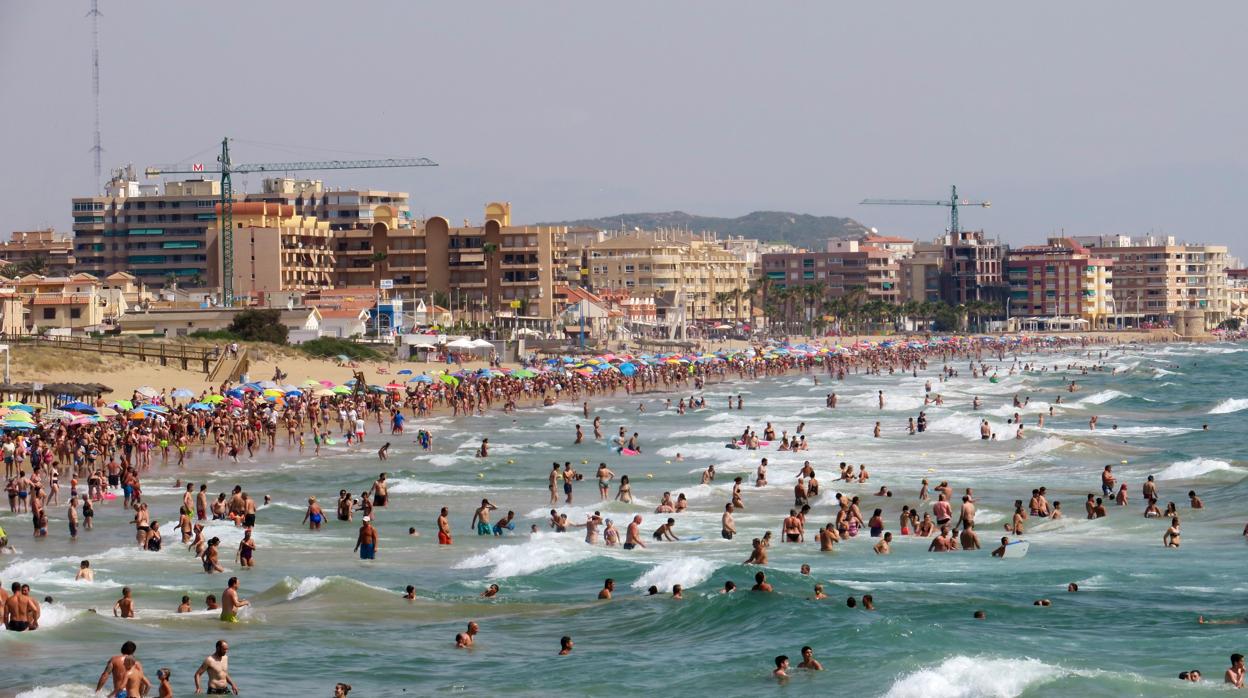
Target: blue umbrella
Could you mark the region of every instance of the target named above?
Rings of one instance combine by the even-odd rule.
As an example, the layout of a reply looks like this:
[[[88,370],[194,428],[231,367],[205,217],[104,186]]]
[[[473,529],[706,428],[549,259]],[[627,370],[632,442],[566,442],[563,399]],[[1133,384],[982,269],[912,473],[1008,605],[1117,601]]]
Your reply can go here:
[[[227,397],[232,397],[240,399],[244,397],[244,392],[238,388],[234,388],[226,392]]]
[[[214,408],[212,406],[206,403],[200,402],[196,402],[189,405],[189,409],[194,410],[206,411],[210,411]]]
[[[408,382],[428,383],[432,383],[433,379],[427,375],[422,374],[414,377]]]
[[[187,398],[194,397],[195,393],[188,389],[183,388],[174,390],[171,394],[173,398]]]
[[[289,398],[294,397],[298,397],[302,395],[302,392],[297,390],[292,390],[285,393],[285,397]]]
[[[397,372],[398,375],[410,375],[414,372],[410,369],[402,369]]]
[[[634,364],[625,362],[621,364],[617,367],[621,374],[627,377],[631,377],[635,374],[637,369]]]
[[[168,413],[169,409],[163,406],[154,404],[143,404],[138,409],[148,412],[160,414]]]
[[[74,401],[61,406],[61,409],[72,411],[89,412],[94,413],[95,411],[89,404],[79,401]]]
[[[34,428],[35,424],[32,422],[22,422],[4,421],[0,423],[0,428],[7,429],[14,429],[29,430]]]

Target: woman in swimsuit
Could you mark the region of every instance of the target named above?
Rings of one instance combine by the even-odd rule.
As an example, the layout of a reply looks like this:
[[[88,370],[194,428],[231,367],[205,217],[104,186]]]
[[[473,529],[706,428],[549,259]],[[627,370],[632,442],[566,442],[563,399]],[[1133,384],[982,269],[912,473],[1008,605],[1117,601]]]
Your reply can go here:
[[[320,506],[317,502],[315,496],[308,497],[308,505],[303,522],[309,525],[310,530],[319,530],[325,518]]]
[[[618,486],[616,499],[624,503],[632,503],[631,485],[628,476],[626,475],[621,477],[619,486]]]

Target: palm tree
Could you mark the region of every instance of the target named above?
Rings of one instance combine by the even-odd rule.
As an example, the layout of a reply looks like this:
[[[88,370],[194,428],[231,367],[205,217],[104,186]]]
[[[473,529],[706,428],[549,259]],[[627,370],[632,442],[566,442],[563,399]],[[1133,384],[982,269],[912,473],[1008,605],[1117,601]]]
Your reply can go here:
[[[43,254],[36,254],[18,264],[20,270],[23,275],[27,274],[46,275],[48,268],[48,260]]]
[[[742,302],[746,294],[746,290],[739,288],[735,288],[730,292],[732,299],[734,302],[734,320],[740,322],[741,320]]]
[[[726,307],[732,296],[732,292],[716,292],[713,297],[713,304],[718,306],[720,310],[720,313],[717,319],[722,320],[726,319]]]

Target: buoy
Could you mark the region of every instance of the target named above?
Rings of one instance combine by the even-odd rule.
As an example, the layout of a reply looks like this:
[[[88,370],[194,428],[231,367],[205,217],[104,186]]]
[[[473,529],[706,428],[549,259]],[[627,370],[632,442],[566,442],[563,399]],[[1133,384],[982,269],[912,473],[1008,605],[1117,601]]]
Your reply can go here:
[[[924,452],[922,454],[921,452],[921,457],[926,457],[928,453]]]
[[[837,455],[839,457],[843,457],[844,455],[844,453],[842,452],[838,452]]]
[[[665,464],[669,464],[673,461],[669,460],[665,460]]]
[[[653,479],[654,475],[651,473],[647,473],[646,475],[647,479]]]
[[[514,464],[516,460],[512,459],[508,459],[507,463],[510,464]]]
[[[482,479],[485,477],[484,473],[478,473],[477,477],[480,479]]]
[[[1128,462],[1128,460],[1124,459],[1122,461],[1121,459],[1121,464],[1127,464]]]
[[[928,468],[927,472],[931,473],[935,472],[935,469],[933,468]]]
[[[588,463],[587,459],[584,459],[581,461],[583,465],[587,464]]]

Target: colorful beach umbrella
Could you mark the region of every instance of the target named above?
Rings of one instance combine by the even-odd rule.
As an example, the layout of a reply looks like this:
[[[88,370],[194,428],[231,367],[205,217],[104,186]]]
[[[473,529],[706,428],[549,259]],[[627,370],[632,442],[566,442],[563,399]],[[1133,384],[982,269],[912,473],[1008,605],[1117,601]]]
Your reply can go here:
[[[195,396],[195,393],[188,389],[182,388],[174,390],[170,395],[175,398],[191,398]]]
[[[212,394],[203,398],[202,402],[209,404],[217,404],[222,402],[225,400],[225,396],[217,394]]]

